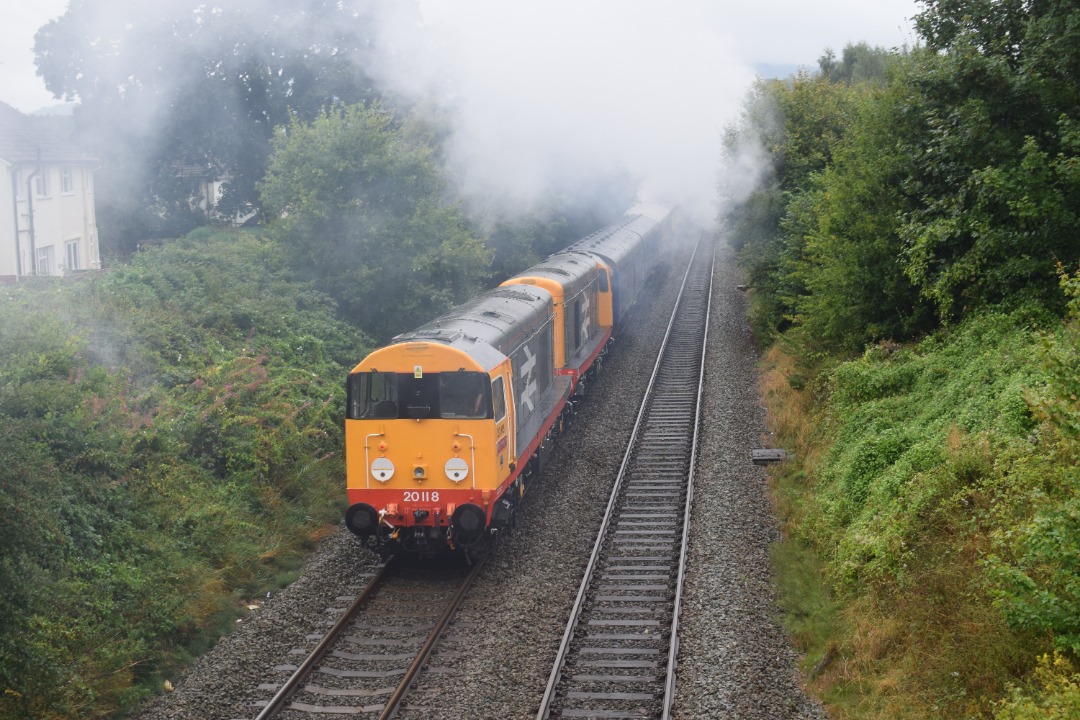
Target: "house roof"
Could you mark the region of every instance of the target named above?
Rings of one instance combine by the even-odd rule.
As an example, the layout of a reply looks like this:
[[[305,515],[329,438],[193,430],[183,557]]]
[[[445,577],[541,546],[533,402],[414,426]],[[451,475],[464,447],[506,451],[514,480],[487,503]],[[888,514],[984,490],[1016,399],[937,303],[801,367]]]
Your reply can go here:
[[[0,162],[12,165],[31,164],[39,161],[47,163],[79,163],[92,162],[93,158],[82,151],[72,139],[73,126],[70,118],[53,116],[29,116],[0,101]]]

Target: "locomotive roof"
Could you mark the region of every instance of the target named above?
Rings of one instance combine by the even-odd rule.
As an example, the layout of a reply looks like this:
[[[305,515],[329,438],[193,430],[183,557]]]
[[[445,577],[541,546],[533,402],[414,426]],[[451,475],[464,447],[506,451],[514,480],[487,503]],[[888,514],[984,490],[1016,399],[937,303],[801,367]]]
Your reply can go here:
[[[539,277],[553,280],[563,287],[565,292],[569,294],[577,292],[583,284],[587,284],[594,276],[596,271],[596,262],[594,258],[586,256],[580,253],[562,251],[551,256],[515,276],[510,281],[520,278]]]
[[[393,344],[411,342],[438,342],[460,349],[488,370],[492,369],[547,321],[552,313],[552,295],[542,288],[526,285],[514,285],[490,290],[413,331],[399,335],[392,339]]]

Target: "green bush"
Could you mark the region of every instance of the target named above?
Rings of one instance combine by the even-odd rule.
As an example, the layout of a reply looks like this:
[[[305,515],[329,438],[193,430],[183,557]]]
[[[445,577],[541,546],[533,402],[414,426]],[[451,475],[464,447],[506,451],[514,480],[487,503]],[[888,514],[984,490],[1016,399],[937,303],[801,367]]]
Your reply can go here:
[[[343,497],[342,427],[343,381],[347,368],[371,348],[363,334],[334,320],[334,304],[308,285],[289,280],[275,245],[249,233],[205,231],[138,254],[130,264],[79,281],[18,286],[0,294],[0,573],[0,717],[104,717],[129,707],[161,682],[159,678],[238,613],[242,601],[272,585],[293,564],[315,530],[338,518]]]
[[[1021,466],[1025,475],[1039,478],[1037,496],[1028,501],[1033,512],[1020,518],[1020,522],[999,534],[1001,553],[991,557],[988,563],[999,581],[997,601],[1012,624],[1029,632],[1051,634],[1057,648],[1080,659],[1080,471],[1080,399],[1080,290],[1079,271],[1075,276],[1062,275],[1062,285],[1069,299],[1070,322],[1059,332],[1043,334],[1039,348],[1042,367],[1046,373],[1044,381],[1034,386],[1029,395],[1034,411],[1046,422],[1034,440],[1046,451],[1038,460],[1029,459]]]
[[[781,490],[786,507],[797,508],[791,528],[795,542],[809,543],[824,561],[825,573],[849,623],[861,628],[884,626],[876,643],[852,636],[846,646],[830,640],[862,674],[845,682],[863,684],[880,668],[882,685],[914,699],[903,707],[888,700],[881,705],[905,717],[917,717],[930,706],[913,697],[933,700],[946,716],[989,715],[992,701],[1033,662],[1035,649],[1054,647],[1074,658],[1080,650],[1080,530],[1080,450],[1070,430],[1076,403],[1067,374],[1077,366],[1076,323],[1048,322],[1044,314],[1023,308],[1010,311],[983,311],[912,346],[873,345],[858,359],[838,363],[805,385],[826,402],[814,419],[816,430],[806,447],[796,448],[797,456],[811,458],[812,475]],[[950,674],[963,657],[963,675]],[[814,446],[828,448],[815,456]]]
[[[1080,716],[1080,675],[1066,658],[1056,653],[1052,656],[1044,655],[1039,659],[1038,665],[1027,685],[1013,687],[1009,698],[999,703],[994,714],[995,720],[1066,720]]]

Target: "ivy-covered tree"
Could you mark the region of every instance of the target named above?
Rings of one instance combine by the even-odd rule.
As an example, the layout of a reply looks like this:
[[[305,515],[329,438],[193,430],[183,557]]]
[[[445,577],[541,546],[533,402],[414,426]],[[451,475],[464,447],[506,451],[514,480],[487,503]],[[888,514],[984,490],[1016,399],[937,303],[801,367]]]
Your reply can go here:
[[[296,117],[279,133],[262,192],[262,201],[275,219],[270,227],[273,236],[290,249],[295,266],[334,296],[345,318],[382,340],[415,326],[477,293],[491,260],[481,241],[473,236],[459,208],[444,201],[445,186],[433,147],[428,143],[429,131],[417,120],[400,124],[378,104],[329,107],[309,124]]]

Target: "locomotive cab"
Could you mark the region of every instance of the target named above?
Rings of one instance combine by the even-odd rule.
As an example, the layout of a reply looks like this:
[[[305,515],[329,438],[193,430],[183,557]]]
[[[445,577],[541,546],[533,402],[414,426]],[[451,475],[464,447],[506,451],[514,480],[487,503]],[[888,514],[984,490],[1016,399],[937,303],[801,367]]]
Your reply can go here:
[[[479,541],[491,515],[496,490],[510,473],[513,457],[511,415],[507,412],[508,362],[485,368],[460,350],[435,343],[405,343],[386,348],[371,355],[349,375],[347,382],[346,437],[349,508],[345,521],[351,532],[380,544],[393,540],[418,553],[428,542],[468,545]]]
[[[419,328],[399,336],[363,360],[348,376],[345,430],[348,508],[345,520],[348,528],[379,552],[433,555],[443,548],[483,551],[500,532],[513,526],[518,503],[552,451],[553,440],[565,430],[574,415],[574,397],[583,394],[586,378],[596,373],[615,329],[624,323],[658,257],[661,229],[671,226],[666,216],[637,213],[595,234]]]

